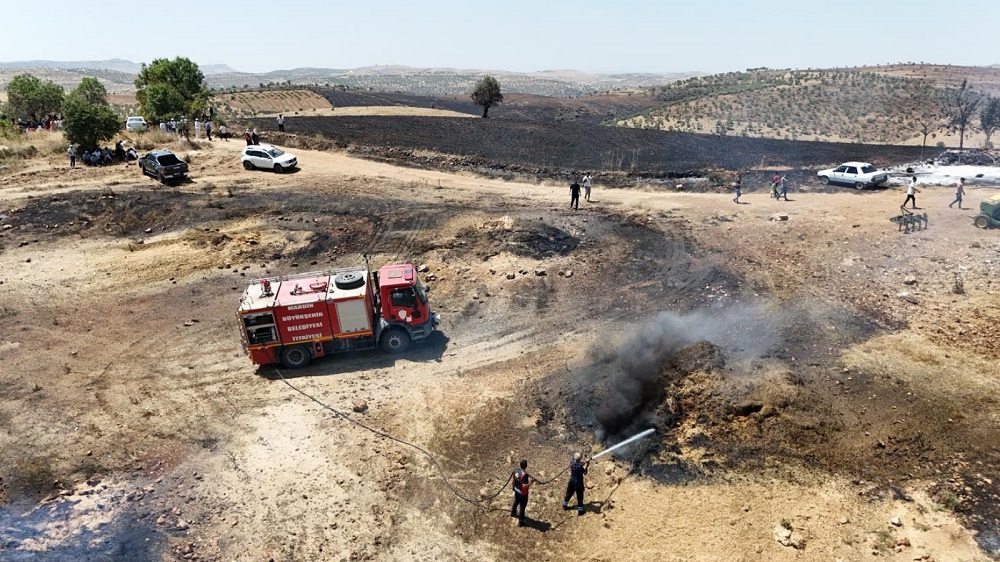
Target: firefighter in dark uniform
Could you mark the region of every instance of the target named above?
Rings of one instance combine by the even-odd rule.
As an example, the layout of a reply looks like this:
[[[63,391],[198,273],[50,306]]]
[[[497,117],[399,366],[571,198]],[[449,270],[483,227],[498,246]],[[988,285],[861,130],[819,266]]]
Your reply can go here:
[[[570,509],[568,503],[575,492],[577,500],[577,511],[578,515],[584,515],[584,509],[583,499],[584,489],[584,477],[588,470],[590,460],[582,461],[582,456],[580,452],[576,452],[573,456],[569,469],[570,476],[563,504],[564,511]]]
[[[518,517],[518,526],[525,526],[525,509],[528,501],[529,489],[534,480],[526,471],[527,465],[527,460],[520,460],[520,467],[514,471],[512,478],[514,495],[513,504],[511,510],[511,517]]]

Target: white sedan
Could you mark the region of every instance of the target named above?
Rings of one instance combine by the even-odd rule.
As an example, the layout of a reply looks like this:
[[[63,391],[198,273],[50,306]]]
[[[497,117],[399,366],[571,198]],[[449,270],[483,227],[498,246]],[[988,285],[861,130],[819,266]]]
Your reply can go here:
[[[817,175],[823,184],[840,184],[851,185],[858,189],[862,189],[868,186],[876,186],[886,182],[888,178],[887,173],[881,173],[872,164],[865,162],[847,162],[836,168],[819,171]]]
[[[248,170],[259,169],[267,169],[272,170],[277,173],[281,173],[297,166],[297,159],[294,155],[285,152],[278,148],[268,144],[247,145],[242,152],[241,160],[244,168]]]

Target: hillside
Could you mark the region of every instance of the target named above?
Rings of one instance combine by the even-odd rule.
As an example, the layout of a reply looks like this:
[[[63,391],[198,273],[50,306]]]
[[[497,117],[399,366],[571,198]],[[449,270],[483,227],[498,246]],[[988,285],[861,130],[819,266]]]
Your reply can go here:
[[[997,69],[922,65],[897,65],[893,66],[824,70],[773,70],[763,69],[693,78],[654,88],[649,92],[663,104],[613,123],[620,126],[755,137],[846,142],[908,144],[922,144],[922,128],[929,127],[928,145],[938,142],[944,134],[938,114],[938,97],[945,88],[955,86],[966,78],[978,92],[1000,95],[1000,73]]]
[[[528,73],[488,70],[441,68],[422,68],[399,66],[377,66],[348,69],[314,68],[298,68],[259,73],[238,72],[223,64],[201,65],[209,87],[215,90],[237,90],[279,85],[339,86],[347,89],[437,96],[466,95],[484,74],[492,74],[500,80],[504,91],[538,95],[566,97],[616,90],[644,89],[694,75],[689,73],[656,74],[650,73],[596,74],[570,70],[550,70]],[[134,91],[134,78],[141,65],[125,60],[116,59],[107,61],[27,61],[0,63],[0,92],[12,77],[22,73],[30,73],[44,80],[50,80],[70,91],[86,76],[97,77],[111,93],[128,93]]]

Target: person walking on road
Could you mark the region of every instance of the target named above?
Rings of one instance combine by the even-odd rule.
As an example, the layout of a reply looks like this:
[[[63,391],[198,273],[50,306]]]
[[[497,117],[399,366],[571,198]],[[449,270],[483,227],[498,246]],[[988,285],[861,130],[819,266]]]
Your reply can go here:
[[[212,141],[211,133],[212,131],[212,126],[211,121],[205,121],[204,127],[205,127],[206,136],[208,141]]]
[[[585,201],[590,202],[591,196],[591,177],[589,174],[585,174],[582,181],[584,192],[584,197]]]
[[[569,502],[573,495],[576,494],[577,504],[577,514],[582,516],[585,510],[583,502],[584,486],[584,477],[588,470],[590,461],[582,461],[582,455],[579,451],[573,454],[569,469],[570,471],[570,476],[563,504],[563,509],[566,510],[570,509]]]
[[[742,194],[742,189],[741,191],[742,183],[742,174],[737,174],[734,184],[735,188],[735,195],[734,202],[739,204],[739,199]]]
[[[948,205],[950,209],[957,202],[959,210],[962,210],[962,201],[964,193],[965,179],[963,176],[956,185],[956,197],[954,201]]]
[[[576,210],[578,209],[580,192],[580,185],[575,180],[570,186],[571,198],[571,202],[570,207]]]
[[[278,131],[280,132],[284,132],[284,124],[285,120],[282,114],[279,114],[276,120],[277,122]]]
[[[75,168],[76,158],[76,153],[74,148],[71,144],[66,152],[68,156],[71,168]]]
[[[788,201],[787,196],[788,185],[786,176],[782,176],[779,181],[779,191],[777,199],[781,199],[782,198],[786,201]]]
[[[228,142],[228,132],[227,128],[224,124],[219,126],[219,137],[223,139],[224,141]]]
[[[780,178],[777,172],[775,172],[772,180],[770,196],[775,199],[779,198],[778,197],[778,187],[780,180]]]
[[[908,186],[907,191],[907,195],[902,207],[905,207],[908,202],[912,202],[912,208],[917,209],[915,197],[915,194],[921,192],[916,188],[917,182],[917,177],[913,176]]]
[[[515,470],[512,476],[514,496],[513,503],[511,509],[511,517],[518,517],[518,526],[525,526],[525,511],[528,500],[530,485],[535,481],[526,470],[528,465],[527,460],[521,460],[519,464],[519,468]]]

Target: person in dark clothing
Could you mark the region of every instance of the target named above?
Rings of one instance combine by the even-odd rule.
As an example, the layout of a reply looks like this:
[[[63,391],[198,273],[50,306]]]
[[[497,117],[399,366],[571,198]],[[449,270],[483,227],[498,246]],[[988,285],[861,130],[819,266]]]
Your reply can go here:
[[[563,504],[563,509],[566,510],[570,509],[568,503],[575,492],[577,500],[577,511],[578,515],[583,515],[585,510],[583,502],[584,484],[584,476],[588,471],[590,460],[582,461],[582,456],[580,452],[576,452],[573,456],[570,466],[570,476]]]
[[[525,526],[525,511],[528,499],[530,485],[535,481],[526,471],[527,465],[527,460],[521,460],[519,464],[520,468],[515,470],[512,476],[514,496],[511,512],[511,517],[518,517],[518,526]]]
[[[246,143],[247,146],[251,146],[253,143],[252,139],[252,135],[249,129],[247,129],[244,135]]]
[[[574,209],[578,209],[580,192],[580,185],[575,181],[570,185],[571,197],[571,202],[570,207]]]
[[[260,144],[259,139],[259,135],[256,129],[253,129],[251,133],[251,138],[253,146],[254,145],[258,145]]]
[[[125,162],[125,150],[123,146],[123,140],[117,141],[115,146],[114,153],[115,159],[121,162]]]

